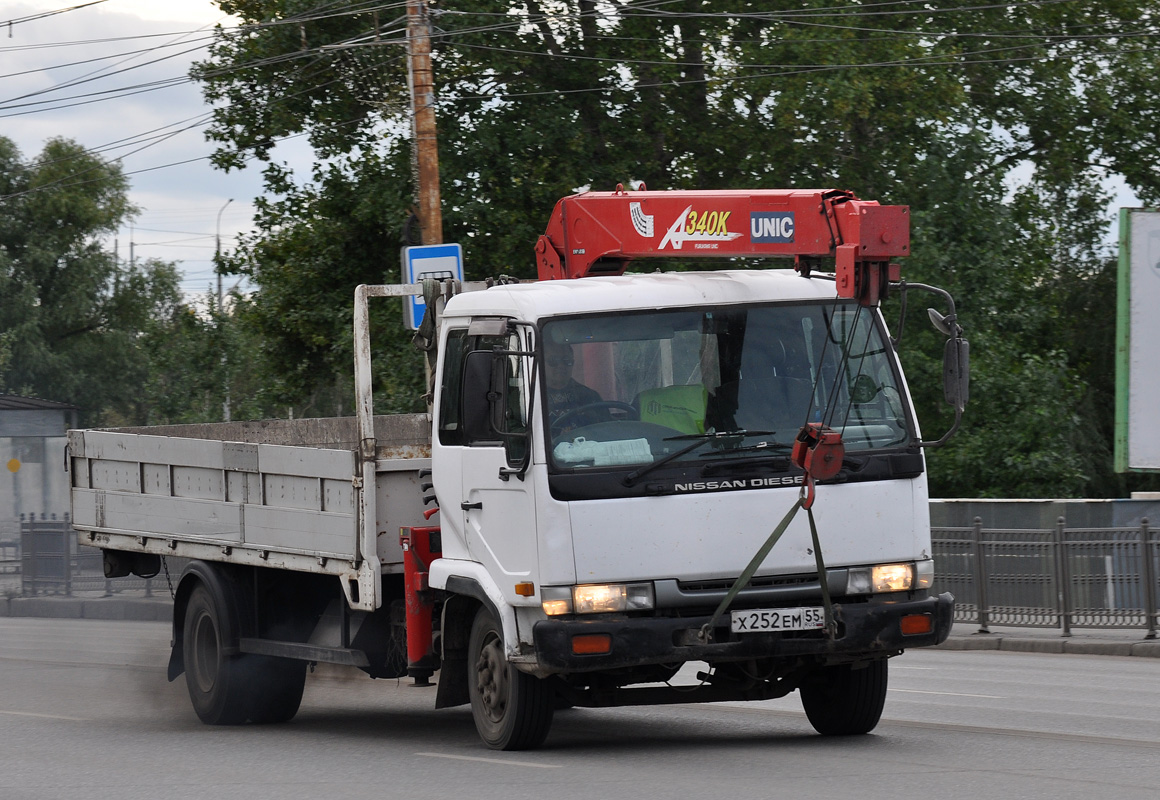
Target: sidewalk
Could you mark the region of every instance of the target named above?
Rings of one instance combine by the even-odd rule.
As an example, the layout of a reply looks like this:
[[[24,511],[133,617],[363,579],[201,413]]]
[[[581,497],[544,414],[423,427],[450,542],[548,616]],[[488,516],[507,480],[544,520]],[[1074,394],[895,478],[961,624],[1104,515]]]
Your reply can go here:
[[[1145,629],[1103,629],[1073,628],[1071,637],[1062,637],[1058,628],[1038,628],[990,626],[990,634],[978,633],[977,623],[954,623],[950,638],[936,649],[959,650],[998,650],[1010,652],[1160,657],[1160,639],[1145,640]],[[0,617],[22,617],[154,621],[170,622],[172,613],[172,600],[163,592],[155,592],[153,597],[145,597],[143,590],[122,592],[110,598],[94,593],[79,593],[73,596],[0,597]]]
[[[1061,637],[1059,628],[1034,628],[990,625],[988,633],[980,633],[977,623],[954,623],[951,635],[938,649],[961,650],[998,650],[1011,652],[1160,657],[1160,638],[1147,640],[1145,629],[1073,628],[1070,637]]]

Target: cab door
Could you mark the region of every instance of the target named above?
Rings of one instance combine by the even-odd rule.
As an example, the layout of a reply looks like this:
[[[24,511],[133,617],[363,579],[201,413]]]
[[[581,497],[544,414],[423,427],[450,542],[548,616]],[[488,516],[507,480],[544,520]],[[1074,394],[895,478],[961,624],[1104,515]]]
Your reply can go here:
[[[478,333],[488,327],[474,324],[470,329],[449,333],[449,346],[456,337],[461,345],[448,347],[443,387],[449,388],[447,371],[455,369],[458,378],[454,383],[459,397],[455,425],[459,435],[445,437],[454,441],[455,460],[459,464],[457,510],[444,505],[443,516],[445,526],[454,515],[469,557],[486,567],[508,599],[515,600],[514,587],[517,583],[536,581],[538,569],[535,496],[530,482],[517,470],[525,457],[530,408],[529,383],[530,356],[530,334],[523,328],[501,334]],[[474,401],[463,394],[480,385],[478,375],[473,379],[468,373],[494,369],[502,376],[502,391],[494,392],[498,406],[486,425],[469,421]],[[479,411],[479,397],[475,397],[474,408]]]

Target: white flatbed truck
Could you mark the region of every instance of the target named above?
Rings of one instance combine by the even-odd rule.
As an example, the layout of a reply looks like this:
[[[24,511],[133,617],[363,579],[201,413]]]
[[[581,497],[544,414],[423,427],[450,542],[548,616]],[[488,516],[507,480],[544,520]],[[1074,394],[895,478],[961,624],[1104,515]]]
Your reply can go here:
[[[541,282],[470,286],[455,283],[357,288],[355,303],[357,417],[69,431],[73,520],[81,544],[104,549],[106,575],[157,574],[165,557],[191,558],[175,587],[171,680],[184,673],[194,708],[210,724],[283,722],[295,716],[310,662],[349,664],[375,677],[436,678],[435,707],[470,704],[480,737],[493,749],[532,748],[544,742],[555,708],[774,698],[799,690],[808,717],[821,734],[865,733],[877,724],[886,695],[888,657],[946,639],[954,598],[934,594],[924,447],[939,443],[922,440],[895,350],[876,303],[889,288],[908,290],[887,260],[910,247],[904,212],[835,192],[622,192],[564,198],[537,249]],[[373,415],[367,305],[373,298],[425,292],[432,310],[432,406],[430,414]],[[722,255],[796,256],[798,269],[622,275],[627,261],[698,245]],[[932,316],[948,335],[945,389],[959,416],[966,399],[966,349],[952,313]],[[706,663],[695,686],[668,686],[682,664]],[[836,258],[836,276],[809,276],[827,254]]]

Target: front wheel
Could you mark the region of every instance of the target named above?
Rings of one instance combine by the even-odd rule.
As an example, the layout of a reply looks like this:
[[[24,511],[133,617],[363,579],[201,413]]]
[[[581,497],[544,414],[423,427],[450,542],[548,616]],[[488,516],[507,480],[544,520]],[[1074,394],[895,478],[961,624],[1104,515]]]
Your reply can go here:
[[[469,640],[469,657],[468,688],[473,717],[481,738],[491,749],[504,750],[534,749],[544,741],[549,731],[556,702],[555,694],[548,682],[520,672],[506,661],[502,631],[499,624],[487,609],[480,609],[474,621]]]
[[[802,704],[809,720],[817,732],[823,735],[855,735],[867,733],[875,728],[881,717],[886,696],[888,679],[887,660],[874,660],[862,668],[855,669],[849,664],[826,667],[799,688]]]

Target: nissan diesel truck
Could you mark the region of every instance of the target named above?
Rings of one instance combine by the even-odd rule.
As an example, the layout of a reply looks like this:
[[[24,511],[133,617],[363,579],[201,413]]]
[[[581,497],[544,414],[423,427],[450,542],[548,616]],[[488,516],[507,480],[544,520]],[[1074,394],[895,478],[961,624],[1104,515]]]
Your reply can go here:
[[[890,292],[932,292],[945,307],[930,317],[947,338],[943,390],[959,422],[967,397],[967,347],[949,295],[933,287],[904,283],[892,259],[909,255],[908,211],[833,191],[617,192],[563,198],[535,249],[540,280],[468,283],[432,278],[420,284],[358,287],[355,294],[355,417],[70,431],[72,518],[81,544],[103,549],[106,575],[156,575],[172,557],[189,560],[175,584],[171,681],[183,674],[197,715],[208,724],[281,723],[298,713],[309,664],[329,662],[430,686],[436,709],[469,704],[482,742],[495,749],[532,749],[546,740],[557,708],[771,699],[797,692],[811,725],[823,735],[861,734],[876,727],[887,694],[889,658],[945,640],[952,622],[953,597],[934,593],[925,452],[948,438],[924,439],[880,301]],[[426,414],[374,415],[368,306],[380,298],[424,294],[429,312],[419,333],[427,354],[429,410]],[[732,268],[683,272],[690,261],[706,255]],[[647,272],[654,257],[681,258],[682,270]],[[765,268],[775,258],[793,258],[793,268]]]

